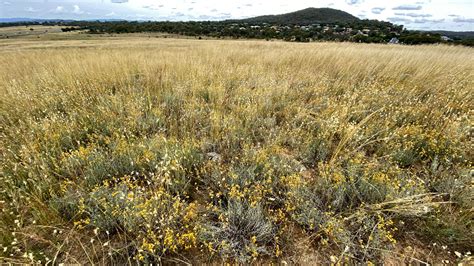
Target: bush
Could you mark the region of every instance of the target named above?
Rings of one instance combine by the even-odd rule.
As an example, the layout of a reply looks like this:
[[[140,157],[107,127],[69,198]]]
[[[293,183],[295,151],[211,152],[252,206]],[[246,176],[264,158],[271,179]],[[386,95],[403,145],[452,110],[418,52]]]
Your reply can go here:
[[[217,253],[224,258],[230,258],[243,263],[250,262],[262,256],[266,256],[273,255],[274,248],[271,246],[275,244],[277,237],[277,229],[267,217],[260,205],[252,206],[245,201],[231,200],[224,206],[216,206],[216,208],[211,207],[211,212],[208,213],[207,221],[203,226],[203,231],[200,237],[211,253]]]

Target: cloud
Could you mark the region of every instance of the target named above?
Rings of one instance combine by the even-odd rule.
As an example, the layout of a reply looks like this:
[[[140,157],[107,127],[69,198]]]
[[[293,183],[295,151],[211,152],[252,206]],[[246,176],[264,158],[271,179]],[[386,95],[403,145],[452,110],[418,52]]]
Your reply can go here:
[[[462,18],[456,17],[458,18],[454,18],[453,21],[453,22],[460,23],[474,23],[474,18]]]
[[[213,13],[218,11],[218,10],[214,8],[215,9],[213,9],[209,11]]]
[[[85,12],[83,11],[82,11],[78,5],[74,5],[73,8],[73,9],[72,13],[77,14],[82,14]]]
[[[401,22],[406,23],[411,23],[412,21],[412,20],[407,18],[401,17],[389,17],[387,18],[390,22],[397,23]]]
[[[130,19],[143,21],[148,20],[152,20],[153,18],[145,14],[130,14],[125,17]]]
[[[424,19],[415,19],[414,23],[422,24],[423,23],[440,23],[445,21],[445,19],[426,19],[422,18]]]
[[[111,0],[112,3],[126,3],[129,1],[127,0]]]
[[[58,6],[52,11],[55,13],[63,13],[65,10],[63,6]]]
[[[110,17],[118,15],[114,12],[111,12],[107,14],[104,16]]]
[[[380,14],[386,9],[382,7],[375,7],[373,8],[372,8],[371,12],[374,14]]]
[[[361,3],[365,0],[346,0],[346,3],[349,5],[356,5]]]
[[[147,5],[141,7],[143,8],[153,10],[159,10],[161,6]]]
[[[416,18],[421,18],[432,17],[432,15],[430,14],[425,14],[409,13],[396,13],[398,12],[394,13],[397,16],[406,16]]]
[[[29,7],[25,10],[28,12],[32,12],[32,13],[40,11],[31,7]]]
[[[394,7],[393,10],[421,10],[422,8],[422,6],[420,5],[399,5],[401,6]]]
[[[207,15],[200,15],[198,18],[202,20],[209,20],[211,17]]]
[[[11,2],[5,1],[4,0],[3,5],[11,5]]]

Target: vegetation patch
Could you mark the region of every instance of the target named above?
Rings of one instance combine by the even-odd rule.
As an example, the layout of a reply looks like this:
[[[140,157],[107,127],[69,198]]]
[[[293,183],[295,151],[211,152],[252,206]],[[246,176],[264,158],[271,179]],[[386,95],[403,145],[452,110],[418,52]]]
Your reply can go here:
[[[29,44],[0,53],[0,261],[6,263],[162,264],[167,263],[308,263],[328,264],[349,263],[470,263],[473,244],[472,120],[473,56],[471,48],[443,46],[402,47],[332,43],[316,44],[223,41],[161,40],[147,38],[131,44],[119,39],[97,46],[78,48],[47,47],[31,49]]]

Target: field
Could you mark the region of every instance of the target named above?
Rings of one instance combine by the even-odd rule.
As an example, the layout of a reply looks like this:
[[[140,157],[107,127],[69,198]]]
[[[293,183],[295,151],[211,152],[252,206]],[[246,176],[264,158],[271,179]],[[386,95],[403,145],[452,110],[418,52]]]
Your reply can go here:
[[[257,41],[200,40],[138,37],[82,37],[40,41],[29,38],[0,39],[0,263],[75,263],[94,264],[254,262],[338,264],[362,262],[366,264],[435,263],[470,263],[473,246],[473,122],[474,54],[472,48],[443,46],[400,46],[334,43],[314,43],[304,44]]]
[[[53,38],[56,36],[68,37],[78,32],[74,32],[67,34],[62,32],[61,26],[47,26],[33,25],[31,26],[26,26],[4,27],[0,27],[0,39],[20,38],[22,39],[45,38],[43,37]]]

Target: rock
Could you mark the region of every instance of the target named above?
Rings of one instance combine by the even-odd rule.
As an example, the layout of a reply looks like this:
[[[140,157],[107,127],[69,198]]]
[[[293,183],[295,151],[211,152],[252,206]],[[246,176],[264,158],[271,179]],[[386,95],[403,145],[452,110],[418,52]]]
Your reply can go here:
[[[220,162],[222,160],[222,156],[219,154],[215,152],[210,152],[206,154],[208,157],[208,159],[216,162]]]

